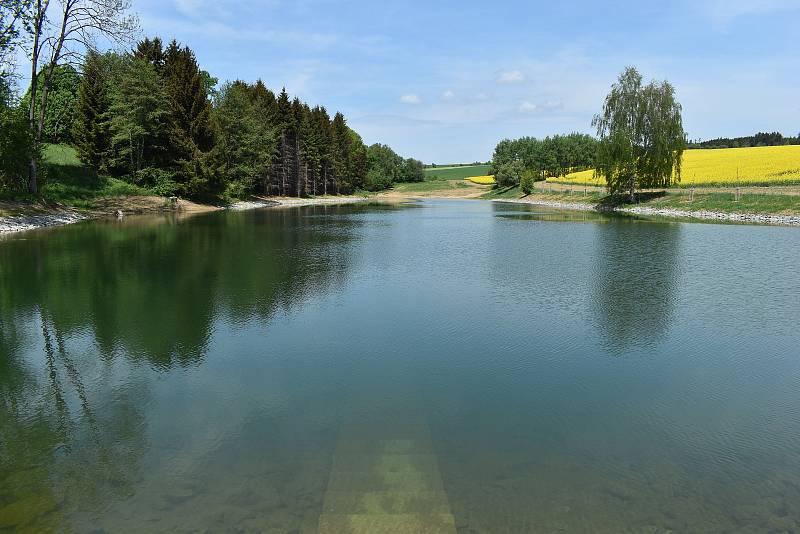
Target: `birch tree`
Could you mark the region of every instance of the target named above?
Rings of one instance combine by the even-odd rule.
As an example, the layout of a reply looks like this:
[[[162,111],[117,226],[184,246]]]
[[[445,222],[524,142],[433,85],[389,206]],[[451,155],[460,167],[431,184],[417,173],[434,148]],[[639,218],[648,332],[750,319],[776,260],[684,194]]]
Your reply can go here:
[[[686,144],[686,135],[682,126],[681,105],[676,101],[674,87],[667,82],[642,84],[642,76],[635,68],[629,67],[622,74],[606,98],[602,113],[594,118],[593,123],[597,130],[600,141],[597,158],[597,173],[606,179],[608,189],[611,194],[628,193],[631,202],[635,202],[635,193],[637,189],[669,186],[674,182],[680,181],[682,157]]]
[[[38,148],[41,143],[50,87],[56,67],[61,64],[81,65],[83,52],[95,48],[96,38],[103,38],[121,45],[128,44],[138,28],[138,20],[130,11],[130,0],[32,0],[30,15],[31,44],[30,49],[30,79],[36,81],[41,67],[41,90],[36,83],[32,83],[28,118],[34,141],[34,148],[30,163],[28,188],[31,193],[38,193]]]

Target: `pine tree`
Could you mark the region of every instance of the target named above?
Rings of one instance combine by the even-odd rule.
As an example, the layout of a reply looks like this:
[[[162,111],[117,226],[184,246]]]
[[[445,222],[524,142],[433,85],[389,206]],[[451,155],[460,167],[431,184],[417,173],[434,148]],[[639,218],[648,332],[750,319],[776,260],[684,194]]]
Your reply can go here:
[[[347,179],[347,175],[350,158],[350,147],[351,141],[350,130],[347,126],[344,116],[341,112],[337,112],[332,122],[332,136],[331,165],[333,176],[334,193],[338,194],[342,191],[348,191],[349,183]]]
[[[158,36],[152,39],[146,38],[138,43],[137,48],[133,55],[137,58],[144,60],[151,64],[159,75],[163,75],[165,67],[166,58],[161,39]]]
[[[194,53],[187,47],[180,47],[174,39],[165,51],[164,76],[166,91],[170,98],[173,123],[175,130],[175,153],[171,155],[177,160],[194,158],[197,151],[206,152],[213,146],[213,134],[211,122],[211,108],[203,74],[198,65]]]
[[[109,115],[110,99],[108,93],[108,74],[105,69],[103,58],[97,52],[90,50],[86,57],[83,68],[83,76],[80,84],[76,109],[77,117],[73,133],[74,143],[80,160],[96,173],[105,169],[105,163],[111,143],[110,134]]]

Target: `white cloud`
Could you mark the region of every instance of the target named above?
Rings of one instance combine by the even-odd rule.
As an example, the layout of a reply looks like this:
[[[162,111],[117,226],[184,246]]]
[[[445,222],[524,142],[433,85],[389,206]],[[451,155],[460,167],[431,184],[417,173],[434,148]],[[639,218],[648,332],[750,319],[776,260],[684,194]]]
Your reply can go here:
[[[530,113],[535,112],[538,108],[538,106],[528,101],[523,101],[520,105],[518,109],[520,112],[525,113]]]
[[[522,72],[518,70],[512,70],[500,74],[496,81],[500,84],[511,84],[518,83],[524,81],[524,76]]]
[[[400,102],[406,104],[410,104],[415,105],[421,103],[421,98],[416,94],[405,94],[400,97]]]
[[[441,99],[446,100],[451,100],[453,99],[455,95],[453,91],[451,90],[447,90],[442,93]]]

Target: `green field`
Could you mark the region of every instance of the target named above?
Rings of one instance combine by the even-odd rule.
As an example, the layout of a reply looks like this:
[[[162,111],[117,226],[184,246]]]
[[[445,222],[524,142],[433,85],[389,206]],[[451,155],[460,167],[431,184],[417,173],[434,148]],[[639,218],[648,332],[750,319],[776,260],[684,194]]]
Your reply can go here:
[[[474,176],[483,176],[489,174],[490,165],[468,165],[464,166],[443,166],[424,169],[425,177],[426,180],[459,180]]]
[[[462,182],[452,182],[444,180],[431,179],[422,182],[400,183],[394,183],[393,190],[397,192],[410,193],[417,193],[448,190],[454,189],[469,188],[470,186]]]

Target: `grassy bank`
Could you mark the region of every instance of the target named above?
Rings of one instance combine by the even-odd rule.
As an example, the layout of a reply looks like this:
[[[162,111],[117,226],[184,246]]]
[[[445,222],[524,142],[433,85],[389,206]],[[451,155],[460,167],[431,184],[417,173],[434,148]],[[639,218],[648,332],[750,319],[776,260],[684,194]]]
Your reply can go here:
[[[525,196],[518,186],[504,189],[497,188],[485,193],[482,198],[500,200],[525,199],[532,202],[538,200],[571,204],[579,203],[609,208],[621,208],[644,207],[658,209],[679,210],[689,212],[707,211],[725,213],[743,213],[800,216],[800,195],[765,194],[741,194],[737,200],[736,194],[732,192],[718,192],[707,190],[692,194],[688,191],[653,192],[643,193],[636,203],[632,203],[625,197],[612,197],[600,191],[574,191],[576,192],[538,190],[533,194]]]
[[[45,145],[41,165],[42,183],[39,196],[16,192],[10,192],[3,195],[2,199],[9,202],[44,204],[53,204],[82,209],[94,209],[96,200],[103,198],[125,196],[144,196],[152,194],[149,190],[115,178],[94,175],[80,162],[74,149],[63,145]]]

